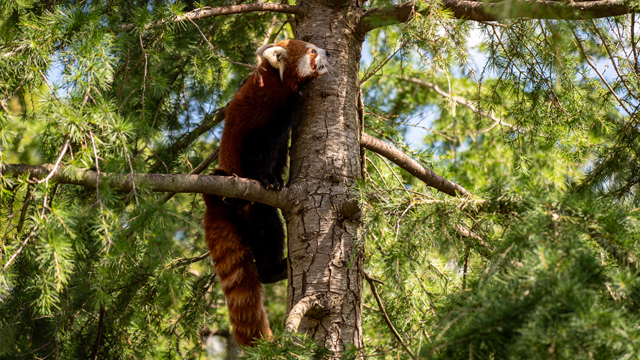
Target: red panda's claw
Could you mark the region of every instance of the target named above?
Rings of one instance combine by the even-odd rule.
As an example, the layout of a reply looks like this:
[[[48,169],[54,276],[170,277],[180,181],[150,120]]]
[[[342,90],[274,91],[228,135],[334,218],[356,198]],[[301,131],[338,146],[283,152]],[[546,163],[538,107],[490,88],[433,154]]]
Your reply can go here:
[[[258,179],[264,188],[270,190],[280,191],[283,187],[283,180],[280,179],[273,176],[267,175],[263,175],[265,176],[259,176]]]

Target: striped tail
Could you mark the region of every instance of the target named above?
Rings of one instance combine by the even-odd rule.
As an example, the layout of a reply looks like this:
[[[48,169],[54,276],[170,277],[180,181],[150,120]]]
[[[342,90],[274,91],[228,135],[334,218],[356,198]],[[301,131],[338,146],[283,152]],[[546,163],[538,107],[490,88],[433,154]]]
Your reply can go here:
[[[268,338],[272,337],[266,312],[263,306],[264,287],[261,283],[253,261],[253,256],[249,247],[242,239],[240,230],[243,220],[234,206],[223,202],[220,197],[212,195],[203,195],[206,206],[206,210],[204,219],[205,237],[211,258],[215,265],[215,270],[225,296],[229,312],[230,322],[233,327],[234,338],[239,345],[252,346],[254,339]]]

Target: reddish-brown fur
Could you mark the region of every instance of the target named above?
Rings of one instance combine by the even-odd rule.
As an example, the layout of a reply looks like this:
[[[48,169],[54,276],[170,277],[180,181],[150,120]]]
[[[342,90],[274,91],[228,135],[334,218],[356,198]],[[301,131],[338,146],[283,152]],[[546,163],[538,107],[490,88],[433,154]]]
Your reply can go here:
[[[263,283],[279,281],[282,272],[286,273],[286,260],[283,255],[284,245],[284,229],[276,209],[260,204],[251,204],[242,200],[230,199],[204,194],[206,209],[204,220],[206,241],[226,300],[237,344],[251,346],[255,339],[272,337],[266,312],[262,301],[264,290]],[[282,178],[286,163],[287,143],[293,120],[293,107],[301,84],[319,76],[316,70],[316,54],[312,54],[306,43],[301,41],[284,41],[275,45],[287,49],[283,79],[280,74],[265,58],[262,62],[259,72],[262,82],[254,72],[244,84],[227,107],[225,124],[220,145],[218,175],[235,175],[259,180],[266,187],[278,190],[284,185]],[[308,53],[310,57],[310,68],[314,73],[302,79],[298,73],[298,61]]]
[[[243,241],[231,212],[215,203],[216,198],[204,196],[207,207],[204,224],[207,243],[212,261],[226,299],[230,317],[230,322],[234,327],[234,336],[238,344],[249,345],[256,339],[272,336],[268,320],[262,301],[264,290],[254,265],[251,250]],[[218,241],[223,239],[227,241]]]
[[[296,70],[298,66],[297,60],[306,54],[305,42],[288,40],[276,44],[288,50],[283,81],[280,78],[279,71],[270,66],[266,58],[262,60],[261,67],[267,71],[260,71],[264,85],[260,87],[260,81],[254,72],[227,106],[225,125],[220,146],[219,161],[219,168],[230,174],[235,174],[242,177],[247,177],[242,168],[239,157],[242,152],[242,148],[245,143],[246,128],[260,128],[272,119],[273,112],[275,108],[274,104],[283,104],[289,101],[297,92],[300,84],[309,80],[300,78]],[[315,71],[315,59],[317,55],[311,54],[313,68]]]

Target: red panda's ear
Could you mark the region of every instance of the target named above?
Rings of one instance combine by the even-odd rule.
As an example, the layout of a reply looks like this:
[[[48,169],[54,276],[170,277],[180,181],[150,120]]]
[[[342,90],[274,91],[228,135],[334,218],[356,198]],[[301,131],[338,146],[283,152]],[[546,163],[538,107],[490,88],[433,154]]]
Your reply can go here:
[[[261,56],[268,60],[269,64],[275,68],[279,70],[281,80],[283,80],[283,76],[285,65],[285,58],[287,54],[287,50],[282,47],[273,45],[262,52]]]
[[[264,51],[267,49],[276,45],[275,43],[268,43],[270,44],[266,44],[260,47],[256,50],[255,55],[262,56]]]

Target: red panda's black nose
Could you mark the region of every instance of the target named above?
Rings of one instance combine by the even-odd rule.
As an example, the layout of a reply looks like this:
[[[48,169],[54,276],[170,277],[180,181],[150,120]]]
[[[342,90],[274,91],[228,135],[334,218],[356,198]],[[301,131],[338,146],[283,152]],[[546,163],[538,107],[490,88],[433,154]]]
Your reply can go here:
[[[330,53],[329,52],[325,50],[327,58],[330,57]]]

